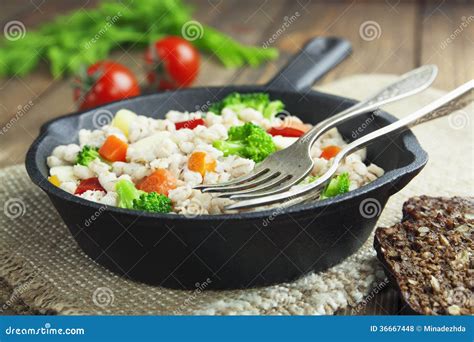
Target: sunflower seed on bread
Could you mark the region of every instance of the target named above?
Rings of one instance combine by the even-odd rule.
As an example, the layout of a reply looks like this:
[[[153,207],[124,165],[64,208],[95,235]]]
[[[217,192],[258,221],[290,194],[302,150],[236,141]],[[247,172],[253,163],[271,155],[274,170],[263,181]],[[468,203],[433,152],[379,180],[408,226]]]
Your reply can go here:
[[[474,314],[473,292],[474,288],[474,198],[465,198],[457,197],[449,198],[421,196],[410,198],[403,206],[403,221],[389,228],[377,228],[374,243],[379,260],[383,263],[386,272],[400,293],[402,299],[413,313],[439,315],[465,315]]]

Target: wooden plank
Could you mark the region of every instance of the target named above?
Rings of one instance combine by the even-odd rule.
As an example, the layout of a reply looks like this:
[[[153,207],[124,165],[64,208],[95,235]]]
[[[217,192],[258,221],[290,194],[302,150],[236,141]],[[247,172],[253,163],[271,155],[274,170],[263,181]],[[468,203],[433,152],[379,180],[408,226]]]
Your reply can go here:
[[[17,18],[22,16],[26,12],[34,10],[34,4],[29,0],[18,0],[13,2],[8,2],[4,4],[2,2],[2,6],[0,14],[0,27],[3,28],[8,22],[12,20],[16,20]]]
[[[239,1],[239,6],[228,9],[232,15],[228,21],[228,27],[222,30],[244,43],[262,47],[264,42],[268,39],[279,26],[284,17],[291,5],[292,1],[278,1],[270,2],[263,0],[257,1],[249,0]],[[237,71],[234,76],[229,81],[230,84],[253,84],[260,83],[268,79],[267,73],[268,67],[276,71],[288,60],[288,54],[282,52],[277,60],[266,63],[257,68],[245,67]]]
[[[47,89],[55,86],[59,83],[52,79],[46,65],[42,62],[37,71],[32,74],[22,78],[14,76],[0,80],[0,123],[2,128],[16,114],[19,106],[24,106],[31,101],[34,103],[38,103],[40,97]],[[31,2],[31,4],[36,4],[34,8],[15,18],[24,24],[27,36],[29,30],[32,30],[42,22],[46,22],[58,14],[64,14],[76,8],[81,8],[80,2],[68,0],[69,1],[54,0],[42,3]],[[93,0],[84,2],[86,7],[92,6],[98,0]]]
[[[457,86],[474,78],[474,39],[474,2],[454,3],[443,1],[433,1],[431,2],[426,2],[422,10],[420,21],[422,22],[421,59],[421,63],[433,63],[439,66],[440,72],[434,86],[447,90],[455,88]]]
[[[329,82],[342,77],[360,73],[402,73],[414,67],[416,58],[416,50],[414,44],[414,39],[416,32],[416,16],[417,2],[399,2],[395,8],[388,2],[371,2],[345,1],[328,4],[320,2],[295,2],[293,10],[289,11],[289,15],[298,10],[302,15],[290,25],[278,41],[279,47],[288,52],[295,52],[308,38],[316,36],[339,36],[347,39],[353,44],[353,54],[345,61],[325,77],[322,83]],[[403,18],[403,25],[400,24],[400,18]]]

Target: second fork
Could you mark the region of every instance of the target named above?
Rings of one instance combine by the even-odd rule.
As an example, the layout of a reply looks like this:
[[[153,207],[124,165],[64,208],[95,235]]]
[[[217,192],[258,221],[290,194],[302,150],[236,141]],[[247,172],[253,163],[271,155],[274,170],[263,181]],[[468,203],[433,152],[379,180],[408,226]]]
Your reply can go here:
[[[195,187],[203,192],[220,193],[218,197],[226,197],[240,200],[266,196],[287,190],[305,178],[313,169],[313,161],[310,154],[311,147],[319,137],[330,129],[343,122],[357,116],[377,109],[381,106],[415,94],[429,87],[437,76],[438,68],[434,65],[425,65],[403,75],[396,81],[364,101],[360,102],[341,112],[324,120],[317,124],[297,141],[288,147],[269,156],[262,162],[255,167],[253,171],[246,175],[229,182],[212,185],[202,185]]]

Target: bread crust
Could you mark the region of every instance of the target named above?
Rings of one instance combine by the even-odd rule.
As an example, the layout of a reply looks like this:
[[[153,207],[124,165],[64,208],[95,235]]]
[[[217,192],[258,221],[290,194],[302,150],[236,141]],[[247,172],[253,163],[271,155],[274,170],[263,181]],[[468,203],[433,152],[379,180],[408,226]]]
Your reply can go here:
[[[411,198],[403,204],[403,221],[388,228],[376,228],[374,243],[378,258],[384,266],[387,275],[394,286],[400,293],[400,297],[407,307],[407,312],[429,315],[474,315],[473,293],[474,282],[474,197],[455,197],[451,198],[420,196]]]

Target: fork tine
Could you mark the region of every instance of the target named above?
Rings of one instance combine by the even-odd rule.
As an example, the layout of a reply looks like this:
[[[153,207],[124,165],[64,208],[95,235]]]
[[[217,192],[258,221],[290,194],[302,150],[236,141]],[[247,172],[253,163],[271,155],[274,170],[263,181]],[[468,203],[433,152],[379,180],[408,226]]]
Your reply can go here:
[[[242,190],[267,182],[267,181],[279,176],[280,172],[270,173],[272,172],[267,172],[262,176],[257,178],[252,181],[248,182],[246,182],[240,185],[210,188],[202,190],[202,192],[230,192]]]
[[[278,193],[289,189],[296,184],[306,177],[306,174],[295,178],[294,176],[283,182],[272,182],[272,185],[278,184],[277,186],[273,187],[268,186],[264,187],[260,187],[260,189],[254,188],[248,190],[250,191],[243,191],[235,193],[228,198],[236,200],[242,200],[263,197]],[[266,189],[268,191],[259,191]]]
[[[263,175],[269,171],[268,167],[267,169],[260,169],[262,170],[255,169],[253,170],[249,173],[245,175],[232,180],[232,181],[225,182],[217,184],[201,185],[195,186],[194,189],[203,190],[201,191],[205,192],[208,190],[206,189],[220,188],[229,186],[233,186],[244,182],[250,181],[262,176]]]
[[[292,176],[287,174],[283,175],[280,175],[277,177],[269,181],[257,186],[243,190],[239,191],[229,192],[224,193],[218,196],[224,198],[228,197],[233,199],[234,197],[235,196],[240,197],[238,196],[256,192],[270,188],[271,188],[285,180],[290,180]]]
[[[315,191],[322,188],[329,179],[334,172],[334,170],[329,170],[320,178],[314,182],[299,188],[275,194],[268,196],[255,198],[247,200],[243,200],[226,206],[225,209],[227,210],[242,209],[251,208],[268,205],[273,203],[291,201],[304,194]]]

